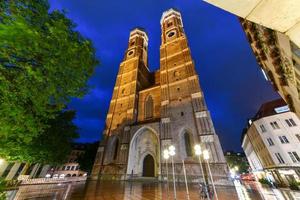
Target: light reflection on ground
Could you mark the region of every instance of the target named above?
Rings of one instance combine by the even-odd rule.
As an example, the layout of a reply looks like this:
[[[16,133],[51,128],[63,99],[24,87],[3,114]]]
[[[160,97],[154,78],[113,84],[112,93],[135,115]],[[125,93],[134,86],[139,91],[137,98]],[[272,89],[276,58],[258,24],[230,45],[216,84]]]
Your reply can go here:
[[[174,200],[173,191],[173,187],[170,182],[169,189],[165,183],[145,182],[110,182],[106,181],[104,182],[90,181],[85,184],[84,182],[79,183],[57,184],[52,184],[24,186],[20,187],[12,199],[21,200],[29,199],[34,200],[40,199],[47,200],[102,200],[163,200],[167,199]],[[221,186],[217,187],[219,200],[296,200],[300,200],[300,192],[292,191],[288,189],[273,189],[266,187],[262,187],[261,184],[254,182],[241,183],[235,180],[235,187],[225,186]],[[199,187],[195,183],[194,185],[189,185],[190,200],[200,200]],[[187,199],[185,184],[177,184],[177,199],[182,200]]]

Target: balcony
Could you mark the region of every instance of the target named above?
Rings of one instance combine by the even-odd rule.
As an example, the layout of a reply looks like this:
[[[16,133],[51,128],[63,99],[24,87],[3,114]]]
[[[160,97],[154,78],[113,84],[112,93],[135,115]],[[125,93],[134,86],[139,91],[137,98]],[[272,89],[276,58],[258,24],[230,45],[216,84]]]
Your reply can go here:
[[[264,33],[264,35],[266,39],[266,43],[270,46],[276,45],[276,36],[274,31],[270,29],[265,29],[263,35]]]
[[[246,33],[248,40],[248,41],[250,44],[254,42],[253,41],[252,37],[250,33]]]
[[[256,39],[255,47],[259,50],[261,50],[263,46],[261,41],[257,40]]]
[[[267,57],[264,51],[261,51],[259,55],[260,59],[264,60],[263,61],[267,60]]]
[[[280,85],[283,86],[288,86],[288,82],[286,78],[283,76],[281,76],[279,80],[280,81]]]

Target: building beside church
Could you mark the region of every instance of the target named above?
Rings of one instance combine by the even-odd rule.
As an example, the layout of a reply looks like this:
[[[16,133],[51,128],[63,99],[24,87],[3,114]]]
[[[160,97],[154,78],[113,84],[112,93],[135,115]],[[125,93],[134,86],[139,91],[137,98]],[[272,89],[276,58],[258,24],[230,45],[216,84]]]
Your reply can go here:
[[[238,0],[204,0],[207,2],[238,16],[257,61],[263,72],[267,80],[270,81],[274,88],[288,104],[291,110],[297,114],[300,118],[300,11],[300,1],[298,0],[279,1],[273,0],[250,1]]]
[[[300,152],[299,148],[300,138],[300,120],[294,112],[291,112],[286,104],[282,99],[279,99],[263,104],[260,108],[256,115],[250,120],[242,136],[242,147],[247,157],[253,173],[258,179],[262,178],[266,178],[281,185],[290,185],[288,184],[295,181],[299,182],[300,178]]]
[[[194,144],[201,144],[203,149],[207,149],[210,153],[210,164],[216,184],[229,184],[228,177],[228,168],[208,110],[205,102],[203,92],[199,84],[199,78],[195,69],[190,50],[184,30],[181,15],[178,11],[171,9],[163,13],[160,23],[161,27],[160,68],[153,72],[149,71],[148,60],[148,36],[142,28],[136,28],[130,32],[128,47],[125,52],[124,58],[120,65],[106,121],[103,140],[100,144],[96,157],[92,173],[92,179],[109,179],[124,180],[142,177],[155,177],[162,180],[166,173],[166,166],[162,156],[162,151],[172,144],[177,149],[174,157],[176,178],[179,181],[183,179],[182,159],[186,164],[188,181],[195,181],[202,176],[198,160],[194,153]]]
[[[246,35],[257,61],[267,80],[270,81],[273,86],[274,90],[276,90],[286,102],[290,106],[288,107],[300,117],[300,48],[288,38],[285,34],[281,33],[244,19],[240,18],[241,23]]]

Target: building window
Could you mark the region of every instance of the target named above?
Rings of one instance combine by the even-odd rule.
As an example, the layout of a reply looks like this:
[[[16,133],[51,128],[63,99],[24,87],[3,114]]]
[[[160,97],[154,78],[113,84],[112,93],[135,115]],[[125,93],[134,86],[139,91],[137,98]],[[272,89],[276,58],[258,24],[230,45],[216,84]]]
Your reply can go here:
[[[273,146],[274,144],[271,138],[267,138],[267,140],[269,144],[269,146]]]
[[[260,125],[260,128],[262,132],[266,132],[265,126],[264,125]]]
[[[191,141],[190,136],[186,131],[184,134],[184,138],[185,146],[186,154],[188,157],[192,156],[192,152]]]
[[[181,116],[184,116],[184,112],[181,112]]]
[[[151,95],[150,95],[146,98],[145,105],[145,119],[148,119],[153,117],[153,100]]]
[[[300,158],[297,153],[298,152],[292,152],[297,161],[300,162]]]
[[[284,164],[285,163],[283,159],[279,153],[275,153],[275,155],[276,157],[279,162],[280,163]]]
[[[114,152],[113,156],[113,160],[116,160],[118,152],[119,141],[117,138],[115,141]]]
[[[297,126],[295,122],[292,118],[288,119],[285,120],[289,127],[292,127]]]
[[[289,143],[289,141],[286,136],[279,136],[279,139],[283,145],[284,144]]]
[[[291,159],[295,164],[297,161],[292,152],[288,152],[289,155]]]
[[[300,135],[298,134],[296,134],[296,136],[300,143]]]
[[[180,91],[180,88],[178,86],[177,91]]]
[[[270,123],[273,129],[280,129],[280,128],[277,122],[275,121]]]

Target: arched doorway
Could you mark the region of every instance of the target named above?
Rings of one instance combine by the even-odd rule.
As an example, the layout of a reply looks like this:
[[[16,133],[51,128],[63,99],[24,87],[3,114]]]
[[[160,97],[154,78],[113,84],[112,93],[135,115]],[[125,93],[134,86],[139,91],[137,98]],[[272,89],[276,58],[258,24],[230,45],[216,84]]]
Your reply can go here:
[[[145,157],[143,163],[143,177],[154,177],[155,175],[155,165],[153,157],[149,154],[146,156]]]
[[[154,129],[149,127],[145,126],[138,129],[132,138],[130,143],[128,160],[127,169],[127,174],[128,178],[133,177],[142,177],[146,175],[148,176],[157,177],[160,170],[160,168],[158,160],[160,160],[159,145],[159,139]],[[149,168],[154,171],[148,174],[148,167],[146,166],[150,166]]]

